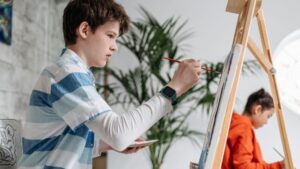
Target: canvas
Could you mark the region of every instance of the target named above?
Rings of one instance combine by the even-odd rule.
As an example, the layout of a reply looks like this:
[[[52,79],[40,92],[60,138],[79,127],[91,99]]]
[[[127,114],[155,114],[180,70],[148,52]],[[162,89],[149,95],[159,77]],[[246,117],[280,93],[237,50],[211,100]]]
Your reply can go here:
[[[237,68],[238,62],[242,47],[241,45],[235,45],[231,50],[225,61],[220,81],[218,87],[216,96],[214,102],[209,124],[204,142],[203,148],[200,157],[198,169],[211,169],[212,167],[213,161],[216,154],[216,149],[219,142],[219,136],[222,130],[222,127],[227,108],[227,106],[234,81]],[[221,153],[217,155],[222,155]],[[232,113],[232,110],[229,111]]]

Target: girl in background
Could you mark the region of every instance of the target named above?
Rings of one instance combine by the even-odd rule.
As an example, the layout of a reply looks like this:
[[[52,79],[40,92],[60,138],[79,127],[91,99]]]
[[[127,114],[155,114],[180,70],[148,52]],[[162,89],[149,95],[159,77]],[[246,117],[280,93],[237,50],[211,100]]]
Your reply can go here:
[[[222,165],[222,169],[285,169],[284,161],[280,161],[272,163],[266,163],[263,159],[260,147],[257,141],[254,130],[259,128],[266,124],[268,120],[274,113],[274,105],[272,97],[263,88],[249,95],[245,109],[241,116],[237,113],[233,113],[224,154],[223,159]]]

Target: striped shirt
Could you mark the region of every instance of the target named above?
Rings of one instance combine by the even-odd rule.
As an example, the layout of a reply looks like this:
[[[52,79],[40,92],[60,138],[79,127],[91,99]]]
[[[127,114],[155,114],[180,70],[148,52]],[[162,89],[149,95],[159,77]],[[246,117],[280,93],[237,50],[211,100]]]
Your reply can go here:
[[[112,110],[98,93],[95,88],[93,75],[85,63],[75,53],[68,49],[65,49],[57,61],[43,70],[31,94],[29,109],[26,114],[22,135],[23,152],[18,164],[20,169],[84,169],[91,168],[92,160],[92,155],[94,144],[94,133],[84,123]]]

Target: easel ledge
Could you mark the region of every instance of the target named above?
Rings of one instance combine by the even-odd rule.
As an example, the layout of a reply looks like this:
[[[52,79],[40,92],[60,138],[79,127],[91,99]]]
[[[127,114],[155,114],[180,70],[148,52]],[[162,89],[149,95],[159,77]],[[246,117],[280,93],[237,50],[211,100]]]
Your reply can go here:
[[[228,0],[227,6],[226,9],[227,12],[231,12],[233,13],[240,14],[245,8],[247,4],[247,1],[249,0]],[[262,0],[257,0],[254,14],[256,14],[257,13],[260,8],[261,10]]]

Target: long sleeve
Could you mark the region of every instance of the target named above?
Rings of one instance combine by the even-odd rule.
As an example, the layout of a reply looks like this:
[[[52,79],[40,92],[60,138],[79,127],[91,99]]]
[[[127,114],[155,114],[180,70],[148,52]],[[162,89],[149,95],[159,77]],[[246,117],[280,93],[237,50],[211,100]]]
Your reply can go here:
[[[281,169],[281,165],[280,162],[277,162],[269,164],[265,163],[262,159],[258,158],[257,157],[257,156],[261,156],[261,153],[255,138],[254,132],[252,128],[248,126],[244,125],[246,126],[239,126],[245,131],[241,132],[244,134],[238,136],[236,141],[231,151],[232,151],[233,165],[235,169]]]
[[[158,95],[153,96],[150,100],[144,103],[136,109],[126,113],[120,115],[115,113],[111,111],[98,116],[94,119],[87,122],[86,125],[98,135],[100,139],[107,143],[113,148],[119,151],[123,150],[131,144],[134,140],[140,136],[145,132],[155,123],[165,115],[170,112],[171,112],[172,108],[171,102],[160,94],[156,94]]]

